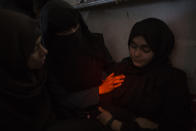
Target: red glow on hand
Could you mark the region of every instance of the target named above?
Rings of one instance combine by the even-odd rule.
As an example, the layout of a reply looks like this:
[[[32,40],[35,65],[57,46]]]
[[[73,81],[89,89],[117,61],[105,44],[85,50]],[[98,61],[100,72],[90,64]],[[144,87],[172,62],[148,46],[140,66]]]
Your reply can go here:
[[[121,86],[124,81],[125,77],[125,75],[119,75],[115,76],[114,73],[111,73],[103,82],[99,87],[99,93],[100,95],[105,94],[110,92],[116,88]]]

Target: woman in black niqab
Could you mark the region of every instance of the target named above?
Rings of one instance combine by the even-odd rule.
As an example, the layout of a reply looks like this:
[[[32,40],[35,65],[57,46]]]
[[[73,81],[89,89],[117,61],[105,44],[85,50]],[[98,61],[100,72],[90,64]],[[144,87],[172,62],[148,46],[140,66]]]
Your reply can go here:
[[[41,23],[40,25],[43,37],[43,42],[46,46],[49,52],[50,52],[47,58],[48,76],[47,84],[53,97],[54,103],[57,105],[53,108],[58,108],[56,112],[60,115],[57,115],[61,117],[64,115],[72,116],[71,113],[76,114],[81,111],[81,108],[84,108],[90,105],[98,104],[98,94],[99,88],[97,87],[101,84],[102,80],[103,71],[107,69],[113,62],[112,58],[109,53],[104,44],[103,35],[96,33],[92,33],[89,31],[87,26],[82,18],[81,14],[67,3],[61,0],[52,0],[47,2],[41,10]],[[73,93],[78,93],[78,95],[73,95]],[[70,110],[67,114],[66,110]],[[69,96],[75,96],[74,98]],[[71,100],[68,103],[67,100]]]
[[[59,79],[60,83],[62,83],[66,86],[66,90],[73,91],[79,91],[100,84],[100,79],[102,74],[101,70],[105,68],[112,63],[112,59],[110,55],[104,45],[102,35],[93,33],[91,33],[86,25],[79,12],[74,9],[69,4],[64,1],[58,0],[52,0],[47,3],[41,10],[41,28],[43,36],[43,41],[50,52],[48,59],[49,72],[53,72],[55,76]],[[74,28],[78,29],[73,33],[68,35],[62,34]]]

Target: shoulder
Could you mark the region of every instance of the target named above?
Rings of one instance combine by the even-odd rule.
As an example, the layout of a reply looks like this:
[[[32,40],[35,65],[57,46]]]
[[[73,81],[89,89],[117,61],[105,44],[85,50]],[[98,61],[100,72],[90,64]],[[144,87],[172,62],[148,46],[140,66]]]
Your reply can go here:
[[[186,73],[182,70],[178,68],[170,66],[169,64],[168,66],[164,66],[156,69],[157,70],[153,70],[153,71],[148,73],[148,76],[153,79],[156,80],[156,85],[162,87],[165,91],[167,88],[165,87],[168,87],[168,89],[176,89],[181,87],[182,86],[187,86],[187,80]]]
[[[165,73],[166,75],[164,77],[165,81],[166,80],[164,85],[168,87],[165,88],[170,92],[174,92],[178,91],[179,92],[174,94],[182,94],[188,91],[187,75],[186,74],[184,71],[178,68],[172,67],[170,67],[170,69],[169,67]]]
[[[168,71],[170,72],[168,72],[171,77],[173,78],[171,79],[184,79],[185,81],[186,77],[187,77],[185,72],[181,69],[175,67],[171,67]]]
[[[176,74],[186,76],[186,73],[182,70],[178,68],[172,67],[173,73]]]
[[[114,64],[113,65],[111,69],[109,69],[113,72],[117,73],[118,74],[125,73],[129,70],[127,69],[130,68],[129,62],[130,58],[128,57],[126,58],[125,58],[121,61]]]
[[[168,66],[163,66],[154,70],[155,74],[159,75],[160,76],[161,75],[169,78],[174,77],[186,77],[186,73],[181,69],[174,67],[170,65],[166,65]]]
[[[121,67],[121,66],[125,67],[123,66],[128,66],[130,63],[130,57],[125,57],[127,58],[123,58],[120,62],[116,63],[116,66]]]
[[[94,43],[104,43],[104,38],[102,34],[100,33],[90,33],[88,36],[89,40]]]

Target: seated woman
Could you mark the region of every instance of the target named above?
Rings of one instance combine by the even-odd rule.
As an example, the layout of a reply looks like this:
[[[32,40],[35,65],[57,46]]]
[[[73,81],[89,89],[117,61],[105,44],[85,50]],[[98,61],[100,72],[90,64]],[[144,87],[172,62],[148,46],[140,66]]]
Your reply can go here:
[[[48,70],[48,79],[47,84],[53,97],[55,112],[57,113],[57,117],[61,119],[65,119],[69,117],[76,116],[81,110],[94,105],[98,104],[98,94],[101,93],[102,94],[113,89],[106,90],[106,89],[102,87],[110,87],[106,86],[101,86],[103,73],[113,62],[112,58],[109,53],[104,44],[103,35],[96,33],[91,33],[88,28],[78,11],[72,8],[69,4],[64,1],[60,0],[53,0],[48,2],[47,2],[41,10],[41,28],[43,35],[43,41],[50,53],[47,58]],[[112,74],[108,79],[116,79]],[[121,83],[119,80],[117,83]],[[117,79],[120,79],[118,76]]]
[[[69,119],[65,121],[57,120],[52,117],[50,96],[47,89],[45,85],[46,78],[46,74],[44,70],[43,66],[46,56],[48,52],[41,43],[40,33],[36,22],[27,16],[14,12],[0,9],[0,17],[3,18],[0,22],[0,39],[1,43],[0,54],[0,84],[1,82],[0,91],[0,130],[13,131],[11,130],[30,131],[71,131],[78,130],[99,131],[95,123],[90,122],[92,121],[77,119]]]
[[[161,20],[154,18],[148,18],[136,23],[133,27],[130,33],[128,44],[130,55],[130,57],[124,59],[111,70],[117,74],[124,74],[126,77],[124,82],[120,88],[117,88],[110,93],[100,96],[100,102],[101,106],[99,109],[102,113],[96,117],[103,125],[107,125],[111,129],[121,131],[144,131],[148,130],[171,131],[187,131],[190,126],[191,122],[190,95],[188,90],[186,74],[179,69],[173,67],[169,58],[170,55],[174,46],[174,35],[167,25]]]
[[[47,50],[41,45],[40,38],[40,32],[35,21],[27,16],[21,14],[6,10],[0,9],[0,18],[2,18],[0,22],[0,39],[1,43],[0,54],[0,96],[0,130],[6,130],[35,131],[41,131],[49,118],[50,112],[50,106],[48,94],[46,88],[43,86],[46,79],[46,75],[42,68],[47,54]]]

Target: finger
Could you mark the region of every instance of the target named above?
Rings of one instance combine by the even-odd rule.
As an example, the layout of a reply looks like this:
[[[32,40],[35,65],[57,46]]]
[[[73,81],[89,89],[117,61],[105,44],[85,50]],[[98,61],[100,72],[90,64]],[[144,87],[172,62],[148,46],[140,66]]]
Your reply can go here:
[[[98,110],[103,113],[106,112],[108,112],[100,106],[99,105]]]
[[[113,77],[114,75],[114,73],[111,73],[110,75],[105,78],[108,79],[109,79]]]
[[[107,77],[111,77],[114,76],[114,73],[112,73]]]
[[[98,109],[100,112],[104,112],[104,109],[100,106],[99,105]]]
[[[122,83],[120,83],[112,86],[115,88],[116,88],[122,85]]]
[[[123,83],[125,81],[123,80],[115,80],[114,79],[113,84]]]
[[[123,80],[109,80],[105,83],[109,89],[110,87],[113,88],[113,86],[117,84],[122,83],[125,81]]]
[[[126,77],[126,76],[122,74],[117,76],[124,78]]]
[[[119,79],[120,81],[120,79],[124,80],[125,78],[125,76],[116,76],[112,78],[115,80]]]
[[[124,78],[120,77],[114,77],[111,79],[113,83],[115,83],[119,81],[120,81],[124,82]]]
[[[137,118],[136,117],[136,122],[143,128],[152,128],[150,129],[158,128],[158,124],[157,124],[154,122],[148,119],[141,117]]]

